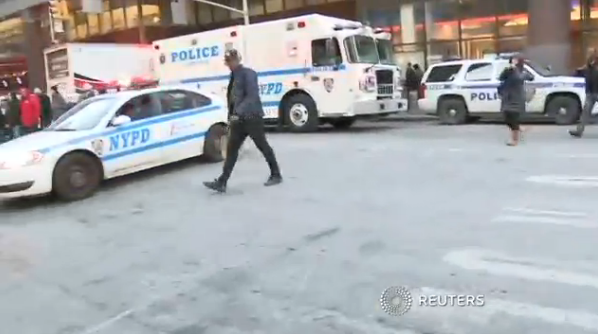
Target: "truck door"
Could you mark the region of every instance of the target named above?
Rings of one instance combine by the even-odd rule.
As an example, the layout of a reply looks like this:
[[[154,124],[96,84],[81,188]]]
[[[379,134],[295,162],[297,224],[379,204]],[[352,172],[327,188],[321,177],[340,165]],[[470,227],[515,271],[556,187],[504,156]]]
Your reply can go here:
[[[343,60],[339,42],[337,38],[332,37],[328,38],[316,39],[311,41],[311,65],[312,69],[307,78],[307,86],[315,101],[320,116],[333,113],[345,112],[345,110],[340,110],[342,105],[338,99],[347,98],[341,94],[348,92],[348,85],[347,78],[342,77],[345,73],[342,68]]]
[[[476,63],[472,64],[468,67],[464,76],[465,96],[468,100],[467,104],[470,112],[495,112],[499,110],[500,106],[500,100],[497,93],[497,79],[493,80],[493,64],[490,62],[485,62],[481,63]]]

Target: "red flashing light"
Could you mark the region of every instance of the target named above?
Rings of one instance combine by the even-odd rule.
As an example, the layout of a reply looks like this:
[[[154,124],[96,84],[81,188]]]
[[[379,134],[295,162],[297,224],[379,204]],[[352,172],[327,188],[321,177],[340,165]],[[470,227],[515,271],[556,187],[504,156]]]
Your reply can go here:
[[[237,36],[237,32],[236,31],[232,31],[230,34],[231,37],[236,37]]]
[[[154,44],[154,49],[157,50],[161,49],[160,48],[160,46],[156,44],[155,46]]]
[[[304,28],[306,25],[304,21],[300,21],[300,23],[299,21],[297,25],[298,27],[299,28]]]

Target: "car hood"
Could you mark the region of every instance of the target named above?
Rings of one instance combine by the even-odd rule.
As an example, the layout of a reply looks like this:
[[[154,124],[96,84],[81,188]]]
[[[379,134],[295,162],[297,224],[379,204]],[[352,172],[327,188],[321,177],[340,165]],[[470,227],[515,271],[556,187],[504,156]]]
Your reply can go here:
[[[80,131],[39,131],[10,141],[0,145],[0,153],[20,151],[29,151],[40,150],[65,143],[73,139],[79,138],[85,135],[88,132]]]

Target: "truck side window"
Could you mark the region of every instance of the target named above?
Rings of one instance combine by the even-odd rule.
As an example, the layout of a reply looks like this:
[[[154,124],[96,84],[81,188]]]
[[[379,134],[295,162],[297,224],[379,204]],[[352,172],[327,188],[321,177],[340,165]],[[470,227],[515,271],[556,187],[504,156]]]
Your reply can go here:
[[[492,63],[476,63],[478,64],[473,64],[467,69],[467,73],[465,75],[465,81],[488,81],[492,79],[492,74],[493,68]]]
[[[311,41],[312,53],[312,64],[314,67],[323,66],[333,66],[338,65],[342,63],[342,58],[338,41],[335,37],[331,39],[320,39]],[[331,51],[327,46],[327,41],[328,43],[332,42],[333,48]]]

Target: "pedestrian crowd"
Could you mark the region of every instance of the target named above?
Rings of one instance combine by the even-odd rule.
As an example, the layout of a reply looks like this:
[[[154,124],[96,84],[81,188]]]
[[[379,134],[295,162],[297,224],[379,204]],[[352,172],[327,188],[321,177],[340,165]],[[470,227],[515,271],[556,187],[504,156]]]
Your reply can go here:
[[[44,128],[48,126],[63,113],[68,109],[69,105],[61,94],[56,86],[51,88],[51,95],[49,96],[36,87],[33,91],[27,88],[22,88],[18,91],[11,92],[6,99],[1,102],[0,123],[0,142],[7,141]]]

